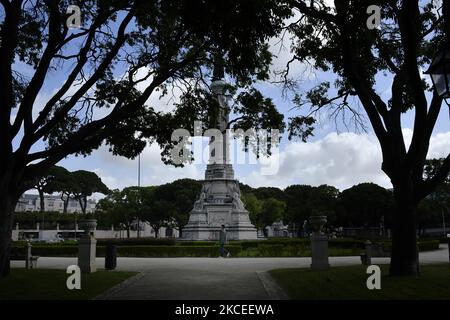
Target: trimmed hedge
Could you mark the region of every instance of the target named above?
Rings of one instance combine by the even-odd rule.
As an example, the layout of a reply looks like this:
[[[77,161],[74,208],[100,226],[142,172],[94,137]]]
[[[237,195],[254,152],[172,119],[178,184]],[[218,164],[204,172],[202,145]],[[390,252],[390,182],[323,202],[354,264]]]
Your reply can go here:
[[[217,257],[219,254],[219,247],[218,243],[213,241],[207,242],[199,242],[198,245],[190,245],[190,242],[174,245],[117,245],[118,242],[109,241],[98,241],[97,246],[97,256],[102,257],[105,253],[105,243],[111,243],[116,244],[118,256],[125,257]],[[311,252],[309,239],[293,239],[293,241],[283,241],[278,240],[274,241],[233,241],[226,247],[234,257],[301,257],[310,256]],[[78,246],[73,242],[58,244],[33,244],[32,249],[32,254],[36,256],[59,257],[76,257],[78,254]],[[358,255],[361,249],[364,248],[364,241],[356,240],[351,241],[347,239],[333,239],[329,241],[330,256],[339,256]],[[439,247],[439,240],[419,241],[418,243],[419,251],[426,251],[437,250]],[[13,255],[18,256],[25,256],[25,242],[20,241],[13,244]],[[376,242],[376,244],[381,244],[385,251],[391,252],[391,242]],[[144,243],[137,240],[135,243]],[[158,240],[165,240],[167,239],[155,239]],[[161,243],[160,241],[154,243]]]
[[[117,253],[119,257],[219,257],[219,246],[214,246],[117,246]],[[57,257],[76,257],[78,254],[78,246],[65,246],[53,245],[41,246],[37,245],[32,247],[32,253],[34,256]],[[243,249],[239,246],[233,246],[229,245],[225,247],[230,251],[232,256],[238,256]],[[97,257],[104,257],[105,253],[105,246],[97,246],[96,253]],[[14,247],[14,251],[21,256],[25,256],[25,247]]]
[[[437,250],[439,249],[440,241],[441,240],[428,240],[422,241],[422,240],[418,242],[419,251],[428,251]]]
[[[219,241],[217,240],[213,240],[209,241],[176,241],[176,245],[179,246],[215,246],[219,245]],[[232,241],[230,241],[230,245],[239,245],[239,244]]]
[[[119,238],[121,239],[115,238],[107,238],[97,239],[97,244],[100,245],[113,244],[119,246],[137,246],[141,245],[152,246],[157,246],[159,245],[164,246],[175,245],[175,239],[171,238],[160,238],[146,237],[141,238]]]
[[[220,253],[219,246],[214,246],[122,246],[117,248],[118,255],[124,257],[218,257]],[[226,248],[232,256],[237,256],[243,249],[239,246],[226,245]]]
[[[439,240],[422,240],[417,243],[419,251],[420,252],[438,250],[440,244]],[[383,250],[388,251],[386,252],[391,252],[392,246],[391,242],[379,242],[376,244],[380,244],[383,246]]]
[[[32,245],[31,251],[33,256],[56,257],[74,257],[78,256],[78,246],[50,245]],[[13,251],[17,252],[24,256],[26,252],[26,247],[13,247]],[[97,254],[103,250],[104,253],[104,248],[97,246]]]

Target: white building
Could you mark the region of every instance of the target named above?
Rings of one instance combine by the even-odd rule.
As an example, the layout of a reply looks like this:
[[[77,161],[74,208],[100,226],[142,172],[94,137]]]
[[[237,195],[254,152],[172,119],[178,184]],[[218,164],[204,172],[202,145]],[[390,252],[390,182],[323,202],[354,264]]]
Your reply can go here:
[[[18,212],[29,212],[40,211],[40,200],[39,195],[35,194],[23,194],[17,203],[15,211]],[[53,211],[63,213],[64,208],[64,204],[60,196],[46,195],[44,197],[44,207],[45,211]],[[67,211],[69,213],[79,212],[80,213],[82,212],[81,207],[78,201],[74,199],[70,199],[68,204]],[[88,199],[87,203],[86,212],[90,213],[95,211],[96,202],[92,199]]]

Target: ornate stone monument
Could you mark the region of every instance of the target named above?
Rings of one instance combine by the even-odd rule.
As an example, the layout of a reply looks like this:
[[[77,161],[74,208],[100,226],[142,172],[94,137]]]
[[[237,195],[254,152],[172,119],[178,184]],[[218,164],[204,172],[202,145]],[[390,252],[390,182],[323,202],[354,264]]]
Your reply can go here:
[[[227,232],[227,238],[231,240],[244,239],[257,239],[257,230],[251,222],[249,218],[249,214],[241,200],[241,195],[238,181],[234,177],[234,171],[230,162],[229,147],[229,138],[227,130],[229,119],[229,108],[225,94],[226,83],[222,80],[223,76],[223,72],[218,74],[215,72],[212,84],[211,89],[220,106],[218,117],[218,128],[222,134],[218,137],[211,137],[210,142],[210,158],[205,173],[205,178],[199,198],[194,204],[188,223],[183,229],[183,238],[187,240],[218,240],[221,225],[225,225]]]

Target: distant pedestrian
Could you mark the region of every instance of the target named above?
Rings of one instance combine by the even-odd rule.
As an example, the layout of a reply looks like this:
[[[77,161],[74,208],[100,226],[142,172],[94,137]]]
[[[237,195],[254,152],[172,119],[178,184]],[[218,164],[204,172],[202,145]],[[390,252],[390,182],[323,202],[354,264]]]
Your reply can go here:
[[[221,227],[219,240],[220,242],[220,255],[221,257],[225,257],[225,246],[227,242],[227,236],[226,232],[225,225],[222,225]]]

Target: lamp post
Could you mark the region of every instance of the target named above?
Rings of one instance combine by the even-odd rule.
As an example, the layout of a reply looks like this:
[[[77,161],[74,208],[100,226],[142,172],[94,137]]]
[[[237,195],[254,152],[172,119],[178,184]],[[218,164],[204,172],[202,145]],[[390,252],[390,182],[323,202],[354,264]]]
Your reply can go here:
[[[434,88],[439,97],[440,97],[445,101],[448,106],[450,106],[450,5],[447,1],[443,1],[443,5],[444,27],[446,35],[446,40],[442,49],[438,53],[431,63],[428,70],[424,73],[430,75],[433,83]]]
[[[138,190],[139,194],[141,194],[140,185],[140,173],[141,169],[140,162],[140,153],[138,156]],[[139,239],[140,235],[140,220],[138,215],[137,220],[137,236]],[[143,199],[139,199],[139,207],[141,204],[141,200]]]
[[[448,212],[448,208],[447,207],[445,204],[443,204],[442,209],[442,216],[443,230],[443,234],[445,238],[447,233],[446,230],[445,213]]]
[[[434,88],[439,97],[441,97],[450,107],[450,47],[447,42],[444,47],[439,51],[437,55],[433,60],[425,74],[429,74],[433,83]]]

